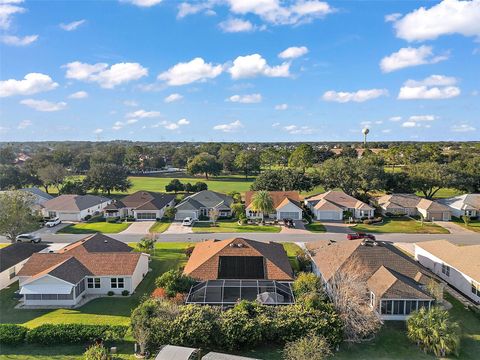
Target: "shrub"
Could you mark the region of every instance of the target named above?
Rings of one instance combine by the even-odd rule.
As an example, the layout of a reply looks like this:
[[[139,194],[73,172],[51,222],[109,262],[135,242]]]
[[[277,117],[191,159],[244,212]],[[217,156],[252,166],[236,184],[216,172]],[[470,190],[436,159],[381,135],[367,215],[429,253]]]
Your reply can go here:
[[[323,292],[321,283],[320,278],[313,273],[309,273],[301,272],[293,283],[293,290],[296,297],[299,298],[307,294],[312,293],[316,293]]]
[[[151,297],[157,299],[165,299],[167,296],[166,292],[164,288],[156,288],[152,293]]]
[[[164,217],[168,220],[173,220],[175,219],[176,211],[177,211],[175,207],[172,206],[172,207],[167,208],[164,213]]]
[[[128,328],[127,326],[96,325],[74,324],[45,324],[28,331],[26,338],[27,342],[48,345],[59,343],[70,344],[83,343],[93,341],[97,339],[101,339],[109,341],[114,340],[123,340],[124,337]]]
[[[205,215],[202,214],[198,217],[199,221],[205,221],[209,220],[209,217]]]
[[[127,296],[131,293],[127,290],[123,290],[121,294],[123,295],[121,296]]]
[[[87,221],[91,219],[93,217],[90,215],[86,215],[84,218],[85,221]]]
[[[308,213],[304,212],[303,215],[303,219],[309,223],[309,225],[312,221],[312,218]]]
[[[113,296],[114,294],[114,292],[112,291],[108,291],[107,294],[109,296]]]
[[[99,344],[95,344],[91,346],[84,352],[84,359],[87,360],[110,360],[111,356],[109,355],[108,351],[103,345]]]
[[[172,339],[171,342],[179,345],[195,347],[206,347],[210,348],[214,344],[215,336],[212,334],[218,334],[218,319],[219,313],[218,309],[209,306],[187,305],[180,308],[180,313],[175,319],[172,325],[173,329]]]
[[[16,345],[24,342],[28,329],[24,327],[19,325],[13,324],[0,324],[0,344],[11,345]]]
[[[284,349],[283,354],[283,358],[286,360],[302,360],[306,359],[313,360],[322,360],[327,358],[331,356],[332,352],[328,341],[322,336],[313,335],[305,336],[295,341],[287,343]]]
[[[186,248],[184,252],[188,259],[190,257],[195,247],[196,246],[188,246],[190,247]]]
[[[194,190],[197,192],[201,191],[208,190],[208,185],[204,182],[196,182],[194,186]]]
[[[106,219],[106,222],[109,223],[116,223],[118,222],[120,218],[118,217],[110,217]]]
[[[168,296],[172,297],[176,295],[176,293],[187,293],[195,282],[195,280],[185,275],[179,270],[172,269],[166,272],[156,279],[155,286],[164,288]]]

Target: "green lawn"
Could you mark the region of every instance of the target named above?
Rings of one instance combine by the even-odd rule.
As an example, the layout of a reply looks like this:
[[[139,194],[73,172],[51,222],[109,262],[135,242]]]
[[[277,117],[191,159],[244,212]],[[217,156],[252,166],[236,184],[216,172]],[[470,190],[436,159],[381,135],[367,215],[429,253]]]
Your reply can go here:
[[[298,261],[299,260],[295,257],[299,254],[304,252],[297,244],[293,243],[283,243],[283,246],[286,252],[289,259],[291,265],[294,271],[300,271],[300,267]]]
[[[313,222],[309,224],[304,225],[306,226],[304,227],[309,231],[316,233],[321,233],[326,231],[324,225],[318,222]]]
[[[93,222],[91,223],[83,223],[73,224],[59,230],[58,233],[73,234],[87,234],[100,232],[101,233],[118,233],[128,228],[132,224],[125,222],[118,223],[98,222]]]
[[[465,224],[463,220],[455,217],[452,217],[452,221],[453,221],[459,225],[462,226],[467,229],[472,230],[470,231],[480,232],[480,220],[471,220],[470,224],[467,227]]]
[[[171,224],[171,221],[157,221],[149,230],[150,233],[162,233],[168,229]]]
[[[193,232],[210,233],[247,233],[254,232],[258,233],[263,232],[272,233],[276,233],[280,232],[281,228],[280,226],[266,225],[238,225],[237,221],[227,220],[229,221],[218,221],[215,226],[209,222],[196,222],[193,227]]]
[[[435,224],[428,223],[424,222],[423,226],[421,222],[413,220],[409,218],[389,218],[385,217],[383,223],[370,225],[362,224],[358,224],[350,228],[354,231],[377,233],[393,233],[438,234],[448,234],[449,231]]]

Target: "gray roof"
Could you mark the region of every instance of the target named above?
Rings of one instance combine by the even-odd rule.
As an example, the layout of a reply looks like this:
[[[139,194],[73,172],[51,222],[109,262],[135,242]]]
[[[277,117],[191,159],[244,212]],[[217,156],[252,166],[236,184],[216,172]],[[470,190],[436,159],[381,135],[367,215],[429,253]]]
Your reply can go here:
[[[99,205],[105,202],[109,201],[109,199],[104,197],[93,195],[88,194],[86,195],[61,195],[48,201],[43,204],[44,208],[48,210],[67,211],[79,211],[87,209],[94,206]]]
[[[70,257],[70,258],[61,263],[48,273],[51,275],[68,282],[72,284],[76,284],[86,276],[89,276],[93,275],[81,262],[74,257]]]
[[[24,188],[19,190],[22,191],[30,193],[34,195],[42,198],[46,200],[50,200],[54,198],[53,196],[43,191],[37,187],[33,187],[29,188]]]
[[[155,360],[187,360],[194,359],[194,355],[198,353],[199,350],[195,348],[181,347],[182,346],[164,345],[161,349],[155,358]]]
[[[208,354],[202,357],[202,360],[258,360],[258,359],[247,357],[240,356],[227,354],[215,352],[209,352]]]
[[[175,199],[175,195],[171,194],[159,193],[147,191],[138,191],[134,193],[129,195],[128,195],[120,200],[115,202],[115,204],[107,206],[106,210],[116,209],[123,208],[132,208],[136,210],[161,210]]]
[[[33,254],[39,252],[49,246],[44,244],[26,243],[15,243],[1,249],[0,250],[0,273],[7,269],[29,258]]]
[[[230,206],[233,202],[233,198],[227,195],[220,193],[208,190],[204,190],[196,193],[187,197],[176,206],[177,209],[186,210],[198,210],[201,208],[216,208],[220,210],[229,210]]]

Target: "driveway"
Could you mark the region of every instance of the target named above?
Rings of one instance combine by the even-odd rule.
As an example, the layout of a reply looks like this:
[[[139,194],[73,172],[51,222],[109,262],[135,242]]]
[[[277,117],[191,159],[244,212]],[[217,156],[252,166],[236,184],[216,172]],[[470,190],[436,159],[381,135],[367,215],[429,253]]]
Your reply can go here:
[[[190,226],[183,226],[181,222],[172,222],[169,228],[161,234],[184,234],[193,233],[192,227]]]
[[[454,222],[450,221],[435,221],[434,223],[450,231],[451,234],[461,234],[474,233],[474,232],[459,225]]]
[[[34,231],[35,234],[39,234],[40,236],[43,234],[54,234],[60,230],[72,224],[63,222],[62,223],[53,227],[43,227],[38,230]]]
[[[307,230],[305,228],[303,221],[299,220],[294,220],[294,228],[289,228],[285,226],[281,226],[281,230],[280,233],[285,234],[309,234],[311,233]]]
[[[149,230],[155,223],[155,221],[136,221],[131,224],[128,228],[118,234],[125,235],[144,235],[149,234]]]
[[[333,233],[346,234],[352,232],[351,228],[349,227],[353,224],[346,224],[342,222],[338,222],[332,221],[331,222],[321,221],[321,222],[325,227],[325,232],[329,233]]]

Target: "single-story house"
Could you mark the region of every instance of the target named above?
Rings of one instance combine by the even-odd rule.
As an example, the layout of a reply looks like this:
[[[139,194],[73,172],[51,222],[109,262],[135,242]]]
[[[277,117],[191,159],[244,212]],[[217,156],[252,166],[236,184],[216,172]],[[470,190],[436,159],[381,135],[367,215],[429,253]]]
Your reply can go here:
[[[418,211],[423,218],[429,221],[435,221],[433,220],[442,221],[451,221],[451,210],[446,206],[438,202],[426,199],[422,199],[417,206]]]
[[[480,216],[480,194],[465,194],[455,197],[442,199],[438,200],[438,202],[448,207],[452,213],[452,215],[459,218],[465,215],[471,217],[476,217]]]
[[[270,214],[263,214],[259,211],[255,211],[252,206],[252,202],[256,193],[255,191],[247,191],[245,197],[246,218],[253,219],[271,218],[280,220],[285,219],[301,220],[303,217],[303,212],[300,199],[300,194],[296,191],[269,191],[269,193],[272,198],[275,212]]]
[[[426,291],[426,285],[430,279],[427,271],[392,245],[385,243],[372,244],[361,240],[333,242],[320,241],[306,244],[311,256],[315,273],[321,277],[327,291],[330,283],[334,280],[336,275],[342,272],[354,271],[358,274],[362,274],[367,285],[368,295],[365,299],[380,316],[384,320],[406,320],[412,312],[422,307],[430,308],[435,299]]]
[[[171,194],[160,193],[145,191],[138,191],[134,193],[126,196],[119,200],[114,200],[104,208],[104,213],[105,217],[118,217],[122,218],[132,216],[137,220],[150,220],[161,219],[164,215],[166,209],[173,206],[175,202],[175,195]]]
[[[343,214],[347,211],[351,213],[353,218],[357,219],[374,217],[374,208],[367,204],[349,195],[342,191],[332,191],[327,192],[309,197],[305,199],[305,204],[312,212],[316,220],[343,220],[345,215]]]
[[[35,253],[40,252],[48,248],[48,245],[40,243],[39,244],[33,243],[19,243],[15,243],[0,249],[0,290],[7,287],[18,280],[18,273],[28,259]]]
[[[197,243],[184,269],[183,273],[199,281],[191,289],[187,299],[187,303],[222,305],[234,305],[239,299],[252,300],[257,300],[265,304],[285,304],[294,302],[293,293],[291,287],[291,283],[293,279],[293,271],[284,248],[281,244],[272,242],[267,243],[241,238],[233,238],[225,240],[209,240]]]
[[[101,234],[97,233],[71,244],[53,253],[36,253],[31,256],[18,273],[20,292],[23,296],[22,301],[24,305],[49,306],[65,306],[74,307],[87,295],[106,295],[111,291],[117,295],[126,290],[132,294],[148,272],[149,255],[132,251],[133,249],[124,243]]]
[[[480,300],[480,245],[459,246],[451,243],[445,240],[430,241],[415,243],[415,259],[421,264],[430,270],[453,287],[478,304]]]
[[[103,210],[111,201],[110,199],[104,197],[93,195],[61,195],[43,203],[42,213],[44,217],[53,218],[57,217],[62,221],[83,221],[88,215],[93,216],[101,213]]]
[[[413,194],[390,194],[374,199],[371,203],[379,208],[380,212],[384,215],[391,214],[398,215],[417,216],[422,215],[425,219],[430,221],[434,220],[447,221],[451,220],[451,210],[447,207],[439,202],[426,199]]]
[[[26,188],[20,189],[20,191],[31,194],[34,200],[34,204],[38,206],[41,206],[46,202],[54,198],[53,196],[43,191],[37,187],[33,187],[29,188]]]
[[[204,190],[185,197],[180,203],[176,205],[176,211],[175,220],[181,221],[188,217],[197,220],[201,217],[208,218],[211,210],[213,209],[218,211],[219,218],[226,218],[231,216],[232,212],[230,206],[234,202],[233,198],[227,195],[209,190]]]

